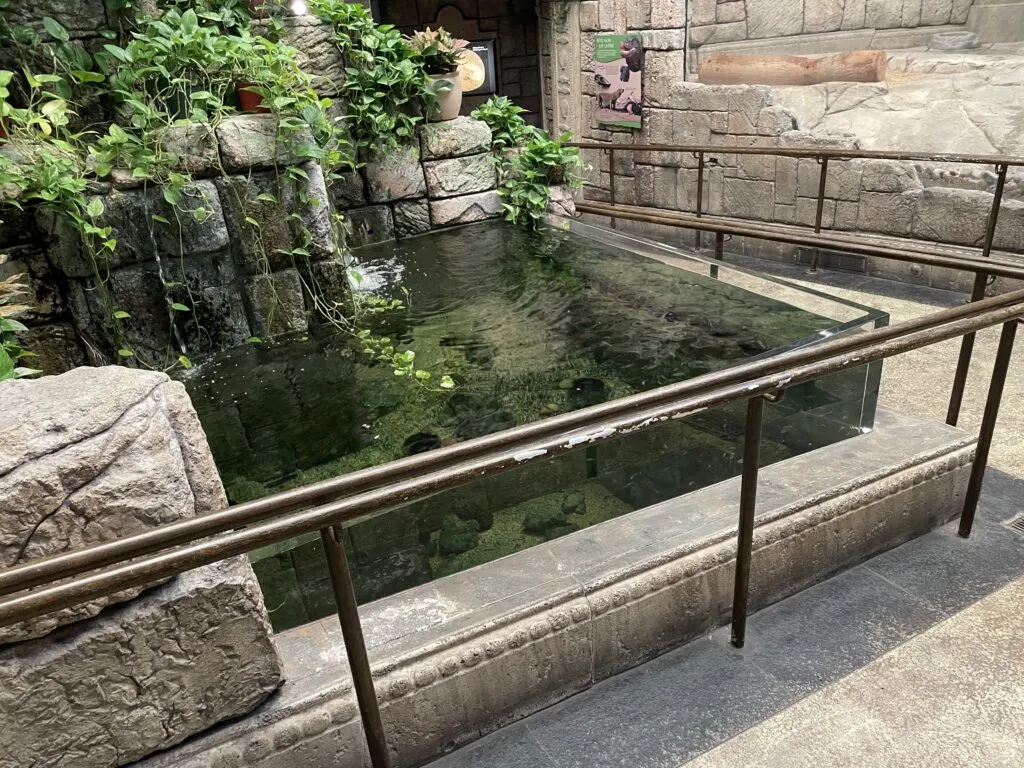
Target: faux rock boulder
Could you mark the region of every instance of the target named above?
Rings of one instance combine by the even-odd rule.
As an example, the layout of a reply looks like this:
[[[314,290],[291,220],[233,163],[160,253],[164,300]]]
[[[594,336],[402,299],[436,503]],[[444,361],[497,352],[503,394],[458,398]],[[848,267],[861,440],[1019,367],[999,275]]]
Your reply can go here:
[[[226,507],[226,498],[203,432],[183,386],[162,374],[113,366],[102,368],[80,368],[59,376],[0,383],[0,547],[0,568],[146,531],[154,527]],[[137,589],[0,629],[0,644],[41,637],[58,627],[96,614],[106,605],[138,595]]]
[[[270,629],[261,593],[246,557],[240,557],[188,572],[134,601],[113,608],[88,621],[60,629],[43,639],[0,648],[0,768],[19,768],[28,764],[58,768],[107,768],[124,765],[171,746],[222,721],[248,713],[268,697],[281,683],[280,663],[270,639]]]

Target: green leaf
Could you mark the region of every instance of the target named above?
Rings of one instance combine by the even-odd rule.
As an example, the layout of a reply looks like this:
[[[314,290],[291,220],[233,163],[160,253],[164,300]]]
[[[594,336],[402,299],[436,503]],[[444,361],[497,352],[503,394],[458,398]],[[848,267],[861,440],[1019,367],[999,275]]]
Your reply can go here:
[[[189,358],[183,355],[178,357],[178,361],[186,370],[192,368],[192,364]]]
[[[161,215],[157,214],[152,214],[151,218],[153,221],[167,225],[170,225],[170,221],[165,217]]]
[[[61,42],[67,42],[71,39],[68,31],[59,23],[51,17],[43,17],[42,22],[45,30],[55,39]]]
[[[204,207],[200,207],[195,209],[191,212],[194,219],[201,223],[207,219],[209,215],[208,211]]]
[[[191,310],[189,307],[180,303],[171,303],[171,309],[175,311],[182,312],[190,312]]]
[[[122,348],[117,350],[118,356],[122,358],[129,358],[134,356],[134,352],[131,350],[126,348]]]
[[[24,332],[28,330],[26,326],[18,321],[8,318],[0,317],[0,331],[7,332]]]
[[[259,344],[263,342],[263,340],[259,337],[254,336],[247,339],[247,343],[255,344]]]
[[[165,187],[163,190],[163,197],[167,203],[173,206],[179,205],[183,198],[183,194],[180,189],[173,187]]]
[[[127,319],[131,317],[130,313],[123,310],[115,310],[113,313],[113,317],[120,320]]]
[[[104,206],[100,197],[96,196],[89,199],[86,208],[86,212],[89,217],[94,219],[102,215],[104,211]]]
[[[451,389],[455,387],[455,383],[453,379],[450,375],[443,375],[440,380],[439,384],[441,388],[446,389]]]
[[[0,381],[8,380],[16,377],[14,363],[2,345],[0,345]]]

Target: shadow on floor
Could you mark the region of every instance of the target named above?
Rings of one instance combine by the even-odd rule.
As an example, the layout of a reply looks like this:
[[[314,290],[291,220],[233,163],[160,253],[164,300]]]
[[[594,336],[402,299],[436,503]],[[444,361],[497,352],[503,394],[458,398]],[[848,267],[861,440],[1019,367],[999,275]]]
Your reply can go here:
[[[720,744],[875,659],[1024,574],[1024,537],[1004,524],[1024,510],[1024,480],[989,469],[973,535],[968,541],[957,537],[955,522],[754,614],[749,621],[747,645],[742,651],[730,647],[728,627],[600,684],[432,763],[430,768],[673,768]]]

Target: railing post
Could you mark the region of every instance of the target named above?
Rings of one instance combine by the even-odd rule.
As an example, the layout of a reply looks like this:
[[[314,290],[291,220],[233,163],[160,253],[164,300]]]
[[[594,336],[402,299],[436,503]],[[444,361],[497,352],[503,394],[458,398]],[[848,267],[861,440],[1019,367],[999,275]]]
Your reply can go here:
[[[743,648],[745,638],[754,526],[764,402],[764,397],[758,396],[748,400],[745,431],[740,498],[740,509],[734,589],[731,641],[736,648]]]
[[[703,184],[705,160],[704,152],[698,152],[698,166],[697,189],[696,215],[699,219],[702,215],[703,201]],[[695,250],[700,250],[702,233],[699,229],[695,234]]]
[[[609,147],[608,151],[609,155],[609,181],[610,203],[612,206],[616,205],[615,167],[615,149]],[[610,228],[615,229],[617,228],[616,218],[614,216],[610,218]]]
[[[1003,392],[1013,348],[1018,321],[1013,319],[1003,325],[978,440],[975,458],[972,466],[958,532],[961,537],[966,538],[970,535],[981,491]]]
[[[814,231],[820,234],[823,215],[829,158],[826,156],[818,159],[821,166],[819,179],[819,183]],[[809,272],[817,272],[820,264],[820,249],[815,247]]]
[[[340,526],[331,526],[321,530],[321,538],[323,543],[346,651],[358,703],[371,762],[372,768],[390,768],[390,756],[371,671],[360,621],[357,602],[348,561],[343,543],[343,534]]]
[[[955,427],[958,422],[975,342],[975,333],[965,334],[962,340],[945,423]],[[997,182],[992,207],[989,214],[982,253],[983,258],[990,257],[1004,189],[1008,165],[997,165]],[[970,301],[974,302],[983,298],[989,275],[980,272],[976,274]]]
[[[715,242],[714,259],[721,262],[724,258],[724,233],[720,232],[715,232]],[[712,279],[717,279],[719,275],[719,269],[717,265],[712,265],[709,270],[709,274]]]

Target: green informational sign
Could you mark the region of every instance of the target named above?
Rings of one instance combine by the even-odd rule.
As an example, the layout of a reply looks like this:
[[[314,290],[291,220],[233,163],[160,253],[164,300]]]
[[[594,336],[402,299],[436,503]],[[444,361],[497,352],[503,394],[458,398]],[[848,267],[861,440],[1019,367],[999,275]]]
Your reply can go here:
[[[597,101],[597,119],[600,124],[640,129],[642,125],[642,89],[643,49],[639,36],[634,34],[621,35],[603,34],[595,37],[595,50],[593,66]]]

